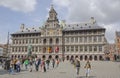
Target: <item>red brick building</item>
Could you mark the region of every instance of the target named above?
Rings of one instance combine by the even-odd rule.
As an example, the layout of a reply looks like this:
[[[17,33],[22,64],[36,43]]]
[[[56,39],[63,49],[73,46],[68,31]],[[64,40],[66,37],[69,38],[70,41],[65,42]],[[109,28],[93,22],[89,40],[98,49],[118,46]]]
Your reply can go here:
[[[116,31],[115,35],[116,36],[115,39],[116,53],[118,59],[120,56],[120,31]]]

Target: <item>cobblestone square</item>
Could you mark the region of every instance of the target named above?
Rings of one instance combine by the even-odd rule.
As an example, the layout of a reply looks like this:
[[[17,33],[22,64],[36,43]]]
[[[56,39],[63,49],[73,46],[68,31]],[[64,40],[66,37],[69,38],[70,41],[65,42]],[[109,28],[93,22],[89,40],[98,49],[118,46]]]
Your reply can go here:
[[[64,61],[66,62],[60,62],[59,67],[53,68],[55,69],[51,68],[48,70],[46,71],[48,72],[44,72],[38,71],[37,73],[33,67],[33,71],[32,72],[28,72],[30,71],[24,69],[23,67],[22,70],[20,73],[15,73],[14,75],[10,74],[5,70],[4,71],[1,67],[0,70],[0,78],[86,78],[85,75],[85,68],[84,70],[85,61],[81,61],[81,65],[80,72],[79,76],[76,75],[76,71],[75,67],[68,61]],[[120,62],[103,61],[102,61],[91,61],[91,66],[92,66],[90,74],[90,77],[88,78],[120,78]]]

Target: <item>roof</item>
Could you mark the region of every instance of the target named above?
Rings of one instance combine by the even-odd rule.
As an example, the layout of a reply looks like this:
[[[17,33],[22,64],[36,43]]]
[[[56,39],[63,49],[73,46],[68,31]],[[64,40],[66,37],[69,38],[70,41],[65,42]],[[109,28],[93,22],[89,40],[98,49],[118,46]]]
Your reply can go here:
[[[41,29],[40,28],[34,29],[36,28],[32,29],[34,28],[28,28],[21,30],[11,34],[11,35],[20,34],[26,34],[37,33],[41,33]]]
[[[89,30],[94,29],[92,30],[97,29],[104,29],[104,30],[106,29],[102,27],[97,25],[93,25],[89,23],[85,23],[87,24],[67,24],[63,29],[63,31],[68,31],[81,30]]]
[[[14,33],[13,33],[10,35],[21,34],[26,34],[37,33],[42,33],[39,31],[31,31],[33,32],[29,31],[31,32],[25,31],[23,32],[19,31]]]

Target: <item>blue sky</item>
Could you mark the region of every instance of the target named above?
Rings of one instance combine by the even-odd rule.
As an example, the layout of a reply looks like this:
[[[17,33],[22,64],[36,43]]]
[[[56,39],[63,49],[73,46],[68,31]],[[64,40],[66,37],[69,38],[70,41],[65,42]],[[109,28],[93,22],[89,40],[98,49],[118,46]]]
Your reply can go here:
[[[119,10],[120,5],[120,1],[118,0],[112,1],[114,0],[105,0],[107,1],[101,0],[0,0],[0,44],[8,42],[7,41],[7,37],[8,31],[11,33],[15,32],[19,30],[21,24],[23,23],[27,26],[25,27],[38,27],[43,25],[47,18],[49,9],[51,4],[53,4],[56,11],[57,11],[59,20],[65,20],[69,23],[76,22],[84,22],[89,21],[90,17],[95,17],[96,20],[99,25],[105,27],[106,29],[106,37],[109,42],[112,43],[114,42],[115,35],[115,31],[120,31],[119,29],[120,29],[119,25],[120,25],[119,20],[120,22],[120,15],[119,17],[120,12],[120,8]]]

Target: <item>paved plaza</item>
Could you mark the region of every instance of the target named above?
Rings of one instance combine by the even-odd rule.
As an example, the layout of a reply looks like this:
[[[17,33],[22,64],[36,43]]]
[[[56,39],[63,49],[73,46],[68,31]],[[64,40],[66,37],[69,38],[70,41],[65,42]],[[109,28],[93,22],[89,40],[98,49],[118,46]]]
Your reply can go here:
[[[46,71],[48,72],[44,72],[38,71],[37,73],[34,69],[33,72],[29,72],[28,70],[24,70],[24,68],[21,69],[23,70],[19,73],[15,73],[14,75],[10,74],[6,71],[1,68],[0,69],[0,78],[75,78],[77,77],[76,73],[76,69],[75,68],[69,61],[64,61],[66,62],[61,62],[59,66],[60,67],[53,68],[55,69],[51,68],[48,70]],[[92,68],[91,70],[90,77],[88,78],[120,78],[120,62],[116,62],[104,61],[92,61],[91,64]],[[80,74],[79,74],[78,78],[86,78],[85,75],[85,71],[84,67],[85,63],[86,62],[82,61],[81,64]]]

